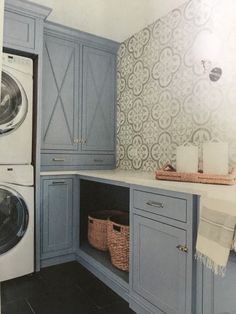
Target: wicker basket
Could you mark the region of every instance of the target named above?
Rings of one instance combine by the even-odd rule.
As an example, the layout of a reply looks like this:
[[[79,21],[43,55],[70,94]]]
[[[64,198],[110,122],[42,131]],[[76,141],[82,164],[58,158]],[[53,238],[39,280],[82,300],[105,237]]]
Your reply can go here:
[[[102,210],[104,211],[99,211],[90,213],[88,217],[88,240],[91,246],[92,246],[97,249],[103,251],[107,251],[108,249],[107,236],[107,225],[109,217],[116,215],[118,216],[123,214],[123,212],[121,211],[109,210]]]
[[[107,230],[109,247],[109,252],[110,250],[112,264],[119,269],[129,272],[129,217],[128,213],[126,214],[121,215],[123,216],[113,216],[109,219],[108,224]]]

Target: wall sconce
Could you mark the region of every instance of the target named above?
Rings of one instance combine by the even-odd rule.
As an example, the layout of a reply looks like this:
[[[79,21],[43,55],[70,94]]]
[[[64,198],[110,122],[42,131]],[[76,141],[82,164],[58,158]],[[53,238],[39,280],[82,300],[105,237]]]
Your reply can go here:
[[[208,72],[206,71],[209,70],[211,68],[211,64],[212,65],[210,60],[201,60],[201,63],[203,67],[204,73]]]
[[[203,74],[209,73],[209,77],[211,81],[215,82],[219,80],[223,73],[221,68],[213,66],[213,65],[218,62],[216,61],[219,57],[220,53],[220,42],[218,38],[209,30],[204,30],[197,37],[193,47],[195,56],[196,56],[196,62],[200,62],[203,68]]]
[[[221,77],[223,73],[223,72],[221,68],[217,67],[212,68],[212,64],[211,61],[207,60],[201,60],[201,61],[203,68],[204,74],[208,72],[209,73],[209,77],[212,82],[214,82],[218,81]]]

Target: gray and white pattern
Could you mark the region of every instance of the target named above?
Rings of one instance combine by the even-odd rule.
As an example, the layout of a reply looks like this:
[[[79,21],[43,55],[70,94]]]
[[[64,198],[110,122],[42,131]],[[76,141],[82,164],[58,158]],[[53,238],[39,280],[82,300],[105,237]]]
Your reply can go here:
[[[174,54],[171,48],[167,47],[168,48],[164,48],[161,52],[159,61],[153,66],[152,73],[154,80],[158,80],[161,87],[167,87],[170,83],[172,79],[173,75],[178,69],[180,65],[180,57],[178,54]]]
[[[128,80],[128,87],[133,90],[134,95],[136,96],[140,95],[143,90],[143,87],[147,82],[149,78],[149,69],[146,67],[144,65],[142,61],[137,61],[134,66],[133,71],[129,77]]]
[[[117,95],[117,165],[122,169],[131,169],[153,171],[162,166],[165,162],[169,161],[175,164],[176,147],[184,143],[193,143],[201,148],[203,142],[210,141],[227,141],[230,146],[230,164],[236,166],[236,61],[236,21],[233,13],[236,8],[235,0],[224,0],[224,10],[222,10],[222,0],[190,0],[184,5],[176,9],[121,44],[118,55],[117,68],[118,72],[117,77],[118,88]],[[212,34],[220,41],[222,54],[212,65],[222,67],[223,73],[222,78],[217,82],[210,82],[208,72],[204,73],[202,65],[195,57],[195,53],[197,38],[204,33]]]

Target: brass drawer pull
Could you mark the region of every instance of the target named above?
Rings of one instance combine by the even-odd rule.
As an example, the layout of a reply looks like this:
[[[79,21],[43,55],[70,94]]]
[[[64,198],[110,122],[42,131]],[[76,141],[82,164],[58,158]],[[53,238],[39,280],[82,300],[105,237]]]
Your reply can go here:
[[[102,163],[103,161],[103,159],[94,159],[94,162],[97,162]]]
[[[187,247],[182,245],[178,245],[176,248],[180,251],[186,253],[188,253],[188,248]]]
[[[56,184],[65,184],[65,181],[53,181],[52,183],[53,185]]]
[[[66,160],[62,158],[53,158],[52,161],[58,162],[62,161],[63,162]]]
[[[150,201],[149,200],[146,204],[150,206],[151,206],[159,208],[163,208],[164,206],[164,204],[159,202]]]

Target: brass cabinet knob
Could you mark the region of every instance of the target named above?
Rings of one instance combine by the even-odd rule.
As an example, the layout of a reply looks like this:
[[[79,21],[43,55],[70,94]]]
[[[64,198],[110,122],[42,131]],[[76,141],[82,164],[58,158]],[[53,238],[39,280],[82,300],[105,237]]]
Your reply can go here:
[[[87,143],[87,139],[75,138],[74,139],[74,143],[85,144]]]
[[[176,248],[180,251],[186,253],[188,253],[188,248],[187,247],[182,245],[178,245]]]

